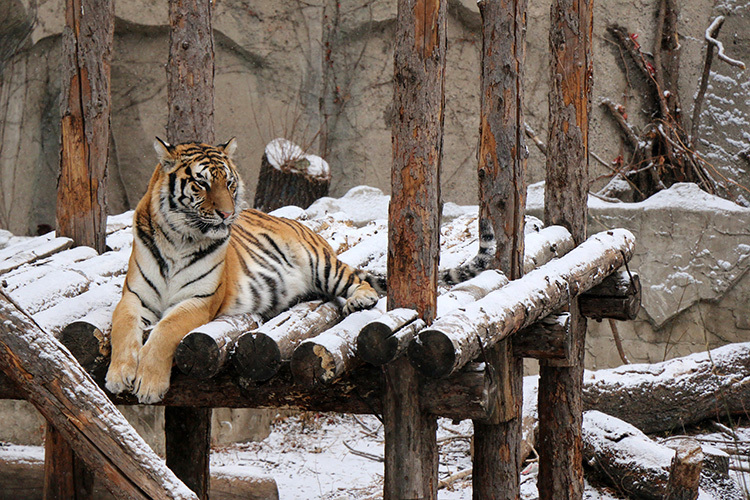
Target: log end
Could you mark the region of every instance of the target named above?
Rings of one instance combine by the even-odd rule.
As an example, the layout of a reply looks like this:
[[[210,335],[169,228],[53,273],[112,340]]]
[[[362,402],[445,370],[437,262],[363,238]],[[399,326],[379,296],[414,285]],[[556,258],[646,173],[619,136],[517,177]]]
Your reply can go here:
[[[409,345],[407,353],[410,360],[415,367],[422,373],[427,376],[434,378],[441,378],[450,375],[454,370],[457,357],[455,348],[449,336],[439,330],[427,329],[421,332]]]
[[[313,342],[303,342],[294,350],[291,360],[290,366],[293,377],[295,383],[303,386],[310,387],[331,381],[335,376],[335,362],[331,353],[321,346]]]
[[[254,381],[266,381],[276,375],[281,366],[282,361],[278,344],[269,336],[259,332],[249,332],[240,336],[237,340],[232,358],[233,365],[238,373]]]
[[[373,322],[366,325],[362,330],[357,338],[357,354],[365,361],[376,366],[381,366],[393,360],[398,351],[398,341],[393,335],[391,328],[384,324],[379,322]]]
[[[108,363],[110,352],[110,347],[109,340],[103,332],[96,326],[90,323],[83,321],[76,321],[65,326],[60,334],[59,340],[73,355],[79,363],[87,372],[92,373]]]
[[[178,346],[174,357],[175,363],[180,370],[187,375],[201,379],[207,379],[216,375],[221,369],[225,360],[226,353],[221,350],[213,337],[199,332],[193,331],[184,337]]]

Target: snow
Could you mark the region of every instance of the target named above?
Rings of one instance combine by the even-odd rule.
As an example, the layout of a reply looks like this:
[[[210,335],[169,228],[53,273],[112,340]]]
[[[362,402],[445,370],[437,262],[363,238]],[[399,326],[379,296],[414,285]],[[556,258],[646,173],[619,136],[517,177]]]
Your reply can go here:
[[[283,138],[277,138],[268,143],[265,149],[265,153],[269,162],[274,168],[279,169],[289,162],[298,162],[306,159],[305,172],[312,176],[325,178],[330,177],[330,168],[326,161],[319,156],[306,154],[300,147],[288,140]]]

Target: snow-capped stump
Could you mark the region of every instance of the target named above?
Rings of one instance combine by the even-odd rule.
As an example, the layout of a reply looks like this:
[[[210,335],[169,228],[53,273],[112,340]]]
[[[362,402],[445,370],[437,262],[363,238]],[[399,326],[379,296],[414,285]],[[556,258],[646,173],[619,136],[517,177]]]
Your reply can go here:
[[[265,381],[276,375],[282,363],[291,359],[294,349],[304,340],[315,336],[337,324],[343,317],[340,303],[317,300],[298,304],[270,320],[254,330],[247,331],[238,337],[233,348],[232,363],[239,374],[255,381]]]
[[[295,205],[305,209],[316,200],[327,195],[331,178],[330,169],[326,161],[317,156],[307,154],[299,146],[288,140],[279,138],[270,142],[266,147],[261,162],[261,167],[255,193],[254,208],[265,212],[269,212],[288,205]]]

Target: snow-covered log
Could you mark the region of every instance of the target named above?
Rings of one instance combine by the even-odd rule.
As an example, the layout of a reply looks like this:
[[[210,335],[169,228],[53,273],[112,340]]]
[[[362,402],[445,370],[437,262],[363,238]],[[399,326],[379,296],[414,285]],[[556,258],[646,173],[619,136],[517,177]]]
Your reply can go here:
[[[175,363],[182,372],[195,378],[211,378],[221,371],[227,363],[231,346],[239,336],[254,329],[258,326],[258,316],[251,314],[222,316],[189,332],[180,342],[175,352]]]
[[[386,303],[386,298],[381,298],[373,309],[354,312],[348,316],[338,324],[313,338],[305,340],[298,345],[291,356],[291,369],[296,383],[309,386],[321,383],[330,383],[347,371],[358,365],[361,361],[356,356],[356,337],[366,324],[382,316],[385,311]]]
[[[232,363],[238,373],[255,381],[268,380],[277,373],[283,361],[290,361],[294,349],[304,340],[317,335],[338,323],[343,317],[340,303],[316,300],[298,304],[273,318],[256,329],[242,334],[238,338],[233,348]]]
[[[624,321],[633,320],[637,317],[641,304],[641,287],[639,275],[625,270],[621,270],[607,277],[603,282],[579,296],[579,308],[582,314],[588,318],[599,320],[606,318]]]
[[[4,274],[25,264],[31,263],[66,249],[71,248],[73,243],[72,239],[64,237],[56,237],[54,232],[50,232],[40,237],[27,240],[0,250],[0,274]]]
[[[595,234],[568,254],[539,268],[476,302],[436,320],[429,328],[422,331],[409,346],[408,354],[415,366],[426,375],[433,377],[442,377],[453,373],[480,354],[483,344],[486,348],[544,317],[568,303],[570,299],[596,286],[633,256],[635,240],[632,233],[624,229],[616,229]]]
[[[654,441],[634,426],[616,418],[597,411],[587,411],[583,418],[583,454],[585,462],[605,480],[633,497],[651,500],[693,500],[698,498],[703,456],[701,446],[695,441],[686,442],[676,451]]]
[[[356,338],[357,352],[361,359],[371,364],[378,366],[388,363],[397,357],[399,353],[403,351],[411,340],[426,324],[423,320],[419,319],[417,311],[412,309],[398,308],[387,312],[375,320],[365,325]]]
[[[583,404],[587,408],[593,408],[627,421],[647,433],[679,429],[706,419],[728,414],[739,415],[746,414],[750,393],[750,343],[724,345],[709,352],[698,353],[654,364],[633,364],[605,370],[587,371],[584,376]]]
[[[570,233],[565,227],[552,225],[533,232],[525,233],[524,246],[524,274],[527,274],[538,267],[545,264],[554,258],[560,257],[572,250],[576,246]]]
[[[182,484],[128,423],[101,389],[97,387],[65,348],[50,335],[40,330],[30,319],[11,304],[4,296],[0,295],[0,370],[20,388],[24,395],[59,432],[82,459],[106,481],[105,487],[121,498],[136,499],[196,499],[195,494]]]

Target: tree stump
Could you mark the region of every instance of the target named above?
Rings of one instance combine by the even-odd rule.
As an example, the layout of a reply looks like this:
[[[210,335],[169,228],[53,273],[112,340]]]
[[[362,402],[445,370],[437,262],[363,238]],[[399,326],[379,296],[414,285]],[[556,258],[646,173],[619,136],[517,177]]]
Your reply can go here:
[[[288,140],[280,138],[272,141],[267,145],[261,163],[261,168],[255,193],[254,208],[265,212],[269,212],[284,206],[295,205],[306,208],[316,200],[328,194],[331,177],[328,164],[320,157],[313,155],[307,155],[300,147]]]

